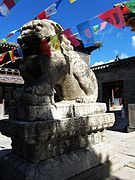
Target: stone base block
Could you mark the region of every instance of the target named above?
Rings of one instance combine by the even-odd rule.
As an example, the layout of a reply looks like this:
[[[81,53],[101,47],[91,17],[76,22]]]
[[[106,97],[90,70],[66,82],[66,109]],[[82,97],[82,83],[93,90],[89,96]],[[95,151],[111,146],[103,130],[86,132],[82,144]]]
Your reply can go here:
[[[63,101],[59,102],[54,104],[56,105],[47,104],[49,105],[44,104],[46,105],[34,106],[25,106],[25,108],[24,110],[20,110],[20,109],[15,113],[17,113],[16,117],[12,117],[11,119],[15,120],[15,119],[19,120],[18,119],[25,121],[39,121],[56,119],[67,118],[75,117],[86,116],[97,114],[105,113],[106,111],[106,104],[104,103],[88,103],[90,104],[84,103],[78,103],[74,101]]]
[[[13,153],[10,153],[0,159],[0,178],[3,180],[65,180],[71,178],[71,180],[76,176],[89,170],[93,171],[93,167],[95,172],[96,171],[96,169],[98,174],[99,167],[103,164],[108,163],[108,165],[106,171],[110,172],[111,166],[111,159],[113,159],[115,153],[114,152],[111,145],[107,143],[101,143],[84,149],[84,148],[68,153],[53,157],[35,164],[27,161]]]
[[[101,143],[105,141],[105,133],[104,129],[113,125],[114,121],[114,114],[110,113],[105,113],[101,114],[93,115],[81,117],[67,118],[59,120],[47,121],[28,122],[7,120],[0,121],[0,130],[2,134],[11,137],[12,141],[12,150],[18,154],[22,157],[33,163],[37,163],[42,160],[43,160],[72,151],[81,148],[85,148],[91,145]]]
[[[135,127],[129,126],[128,126],[127,130],[128,132],[132,132],[135,131]]]
[[[135,104],[128,104],[129,120],[129,124],[128,131],[129,132],[135,131]]]
[[[29,108],[33,109],[26,108],[28,113],[24,120],[16,119],[6,119],[0,121],[0,132],[4,135],[11,137],[12,141],[12,152],[0,158],[0,180],[66,180],[84,172],[90,169],[95,168],[104,163],[109,162],[114,155],[114,151],[107,141],[105,141],[105,128],[113,126],[115,119],[114,114],[110,113],[105,113],[105,107],[104,103],[84,104],[74,104],[73,105],[71,101],[67,106],[62,101],[57,108],[57,113],[63,118],[49,118],[48,113],[49,115],[50,111],[53,116],[52,110],[43,111],[43,109],[49,107],[42,107],[35,112],[35,106]],[[42,115],[37,117],[37,114]],[[45,111],[46,113],[42,116]]]

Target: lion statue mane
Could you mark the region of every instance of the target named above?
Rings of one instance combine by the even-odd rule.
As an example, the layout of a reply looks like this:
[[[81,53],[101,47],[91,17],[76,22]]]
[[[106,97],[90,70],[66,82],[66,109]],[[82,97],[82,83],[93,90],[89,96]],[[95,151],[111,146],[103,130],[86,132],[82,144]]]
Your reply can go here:
[[[33,20],[24,25],[22,28],[21,34],[18,38],[18,42],[23,51],[24,57],[22,62],[20,66],[20,71],[25,81],[24,85],[21,91],[15,94],[14,99],[19,97],[19,101],[25,105],[40,105],[49,103],[54,104],[54,89],[57,94],[60,100],[67,100],[65,101],[73,100],[77,102],[81,102],[88,103],[96,102],[97,98],[98,90],[97,81],[95,76],[93,72],[81,58],[79,54],[75,51],[71,43],[63,33],[63,29],[60,25],[53,21],[45,19],[46,20]],[[53,37],[59,38],[52,42]],[[56,41],[60,42],[57,45]]]

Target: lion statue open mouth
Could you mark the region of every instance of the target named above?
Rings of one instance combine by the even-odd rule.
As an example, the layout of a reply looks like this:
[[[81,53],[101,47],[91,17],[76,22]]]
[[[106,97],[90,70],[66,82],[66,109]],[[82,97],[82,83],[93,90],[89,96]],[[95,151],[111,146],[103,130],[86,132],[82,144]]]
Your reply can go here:
[[[18,37],[18,42],[22,49],[24,54],[24,58],[20,67],[20,71],[25,81],[24,85],[21,92],[16,92],[14,97],[17,103],[18,102],[23,106],[41,106],[47,104],[54,104],[54,88],[58,96],[60,101],[64,100],[68,101],[73,100],[77,102],[89,103],[96,102],[97,98],[98,90],[97,81],[95,76],[93,72],[81,58],[77,52],[75,52],[71,43],[65,36],[62,32],[64,31],[61,26],[53,21],[49,20],[34,20],[22,26],[22,31],[20,37]],[[51,37],[55,37],[57,35],[59,43],[57,48],[55,43],[50,40]]]

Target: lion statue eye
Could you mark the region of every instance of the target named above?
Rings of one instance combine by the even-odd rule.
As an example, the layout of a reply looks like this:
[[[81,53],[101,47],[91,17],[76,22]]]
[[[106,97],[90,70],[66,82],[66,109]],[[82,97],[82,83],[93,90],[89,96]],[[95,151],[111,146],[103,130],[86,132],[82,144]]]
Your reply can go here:
[[[25,26],[23,27],[22,27],[21,31],[23,31],[27,29]]]
[[[37,31],[41,31],[42,29],[42,27],[41,26],[37,26],[36,29]]]

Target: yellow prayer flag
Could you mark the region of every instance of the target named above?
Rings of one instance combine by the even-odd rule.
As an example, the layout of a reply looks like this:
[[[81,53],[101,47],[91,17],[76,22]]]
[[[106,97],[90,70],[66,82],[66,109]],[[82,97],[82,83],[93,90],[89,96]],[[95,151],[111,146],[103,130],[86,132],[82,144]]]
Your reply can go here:
[[[14,63],[15,61],[15,57],[13,51],[14,50],[9,50],[11,51],[8,51],[10,56],[11,62]]]
[[[8,51],[10,56],[11,61],[12,59],[12,50]]]
[[[56,36],[50,36],[50,40],[51,44],[52,45],[54,49],[59,50],[60,50],[60,42],[58,36],[59,35],[54,35]]]
[[[73,3],[77,0],[69,0],[71,4],[72,3]]]

